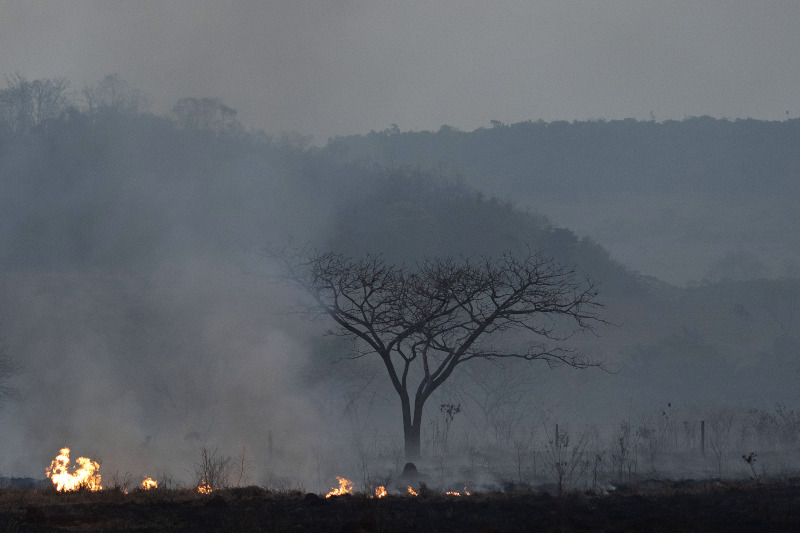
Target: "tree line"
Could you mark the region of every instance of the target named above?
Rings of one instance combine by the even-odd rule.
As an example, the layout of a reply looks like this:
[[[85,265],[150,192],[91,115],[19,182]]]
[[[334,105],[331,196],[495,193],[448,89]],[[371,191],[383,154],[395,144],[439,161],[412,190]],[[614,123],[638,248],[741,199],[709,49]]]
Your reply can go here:
[[[19,73],[5,76],[6,87],[0,90],[0,124],[15,134],[25,134],[34,129],[46,129],[49,123],[83,112],[90,115],[107,114],[135,114],[145,112],[150,108],[151,98],[147,93],[135,87],[116,73],[107,75],[95,83],[85,85],[78,90],[74,89],[70,80],[64,77],[31,80]],[[224,104],[219,98],[209,97],[200,98],[182,97],[172,108],[170,116],[179,127],[219,132],[242,128],[236,119],[236,110]]]

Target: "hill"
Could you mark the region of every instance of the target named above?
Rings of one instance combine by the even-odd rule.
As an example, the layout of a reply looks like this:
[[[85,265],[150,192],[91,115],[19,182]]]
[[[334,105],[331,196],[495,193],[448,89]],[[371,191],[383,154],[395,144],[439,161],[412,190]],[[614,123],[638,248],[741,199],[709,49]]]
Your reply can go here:
[[[331,139],[324,150],[343,159],[373,162],[390,168],[405,165],[437,172],[456,173],[479,192],[505,199],[513,199],[516,206],[544,214],[557,224],[602,243],[616,258],[635,270],[681,285],[691,280],[750,279],[765,276],[797,275],[800,258],[800,246],[795,231],[800,215],[796,206],[800,185],[800,157],[796,149],[800,140],[800,119],[774,123],[748,119],[724,120],[693,116],[682,121],[644,122],[632,120],[573,122],[524,122],[464,132],[445,126],[436,132],[402,132],[396,127],[379,132]]]
[[[292,315],[298,295],[275,281],[263,247],[290,243],[332,249],[349,254],[381,253],[393,261],[411,262],[425,255],[487,254],[532,247],[598,280],[609,326],[598,337],[574,338],[574,346],[607,363],[611,373],[550,371],[537,366],[475,367],[442,389],[441,404],[464,401],[463,433],[489,438],[502,425],[522,428],[545,409],[555,418],[599,424],[615,432],[621,413],[649,412],[669,402],[695,414],[712,404],[766,409],[776,402],[796,403],[799,282],[794,278],[758,279],[725,275],[683,288],[629,270],[600,241],[581,235],[522,204],[531,196],[553,209],[561,202],[615,217],[616,195],[627,189],[636,209],[662,203],[663,195],[695,190],[724,199],[770,198],[749,181],[769,159],[743,160],[737,187],[726,187],[721,171],[707,179],[702,168],[728,168],[728,156],[710,157],[716,144],[728,147],[737,132],[761,131],[768,146],[791,144],[797,123],[763,124],[700,120],[669,123],[520,124],[464,133],[445,128],[434,134],[390,131],[331,141],[325,149],[308,148],[291,136],[276,140],[237,127],[230,109],[211,99],[195,110],[185,102],[172,117],[155,116],[130,106],[67,107],[62,114],[37,121],[0,121],[0,324],[6,351],[26,365],[17,382],[24,395],[0,413],[0,446],[13,452],[4,465],[13,475],[35,477],[64,444],[102,449],[107,462],[125,470],[147,464],[171,477],[185,472],[187,451],[211,440],[261,453],[257,479],[290,475],[320,479],[322,457],[354,459],[353,436],[372,427],[390,440],[396,430],[396,406],[380,371],[366,359],[329,366],[350,347],[322,335],[327,325]],[[789,200],[794,192],[797,154],[778,152],[768,181]],[[464,179],[413,160],[413,147],[442,157],[446,165],[464,169]],[[671,128],[690,133],[702,150],[683,167],[680,158],[692,143],[667,134]],[[478,396],[511,391],[514,401],[482,402]],[[644,146],[660,163],[642,166]],[[647,217],[630,221],[649,237]],[[748,133],[739,145],[744,154],[753,147]],[[389,165],[376,147],[392,147]],[[544,184],[530,190],[531,176],[541,176]],[[674,169],[650,176],[662,163]],[[490,195],[477,189],[500,183]],[[673,172],[680,174],[677,186],[666,178]],[[607,163],[595,167],[595,151]],[[776,240],[787,229],[775,225]]]

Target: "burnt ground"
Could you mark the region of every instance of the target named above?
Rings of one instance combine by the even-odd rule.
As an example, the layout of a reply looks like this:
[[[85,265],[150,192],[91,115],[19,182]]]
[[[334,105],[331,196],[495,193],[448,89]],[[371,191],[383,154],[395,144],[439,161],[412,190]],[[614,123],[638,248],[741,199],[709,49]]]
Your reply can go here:
[[[328,498],[297,492],[274,492],[256,487],[225,489],[204,496],[188,490],[135,491],[128,494],[107,490],[99,493],[82,492],[62,494],[50,489],[0,489],[0,532],[103,531],[144,531],[325,532],[411,532],[622,531],[755,531],[800,531],[800,479],[776,483],[711,482],[653,483],[646,486],[624,487],[605,495],[574,493],[559,497],[533,492],[474,494],[468,497],[449,496],[428,492],[418,496],[390,496],[380,499],[359,495]]]

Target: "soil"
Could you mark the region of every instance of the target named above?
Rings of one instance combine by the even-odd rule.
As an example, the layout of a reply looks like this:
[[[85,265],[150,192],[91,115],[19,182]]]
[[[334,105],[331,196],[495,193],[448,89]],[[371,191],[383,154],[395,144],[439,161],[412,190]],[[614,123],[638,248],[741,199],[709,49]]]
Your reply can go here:
[[[380,499],[359,495],[348,495],[326,499],[318,495],[295,492],[275,492],[255,487],[224,489],[205,496],[189,490],[168,490],[136,491],[128,495],[117,491],[58,493],[51,489],[0,489],[0,531],[28,532],[77,531],[195,532],[214,531],[254,532],[445,532],[648,531],[657,532],[704,531],[800,531],[800,479],[777,483],[725,482],[653,482],[632,487],[621,487],[608,494],[573,493],[558,497],[536,492],[495,493],[449,496],[422,490],[419,496],[391,495]]]

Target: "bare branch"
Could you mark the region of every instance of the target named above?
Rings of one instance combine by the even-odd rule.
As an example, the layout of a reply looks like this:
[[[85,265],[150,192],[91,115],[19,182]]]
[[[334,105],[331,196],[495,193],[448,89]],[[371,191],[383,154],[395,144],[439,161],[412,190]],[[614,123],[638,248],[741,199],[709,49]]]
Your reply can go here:
[[[500,359],[543,360],[551,367],[563,365],[584,368],[601,365],[572,352],[565,344],[574,334],[584,331],[595,333],[595,326],[607,324],[598,314],[602,306],[598,299],[597,284],[591,280],[577,281],[575,270],[558,265],[537,251],[518,256],[507,253],[499,257],[425,259],[412,267],[386,264],[382,257],[367,255],[357,260],[329,252],[303,251],[278,257],[285,270],[285,277],[301,287],[312,299],[311,307],[332,319],[338,327],[335,333],[366,344],[366,348],[357,352],[356,358],[373,353],[382,358],[403,406],[405,431],[419,422],[424,401],[446,381],[459,364],[474,359],[496,360]],[[421,364],[412,421],[409,404],[409,380],[411,366],[417,361]],[[396,369],[393,354],[402,363]],[[517,346],[527,338],[524,347]]]

